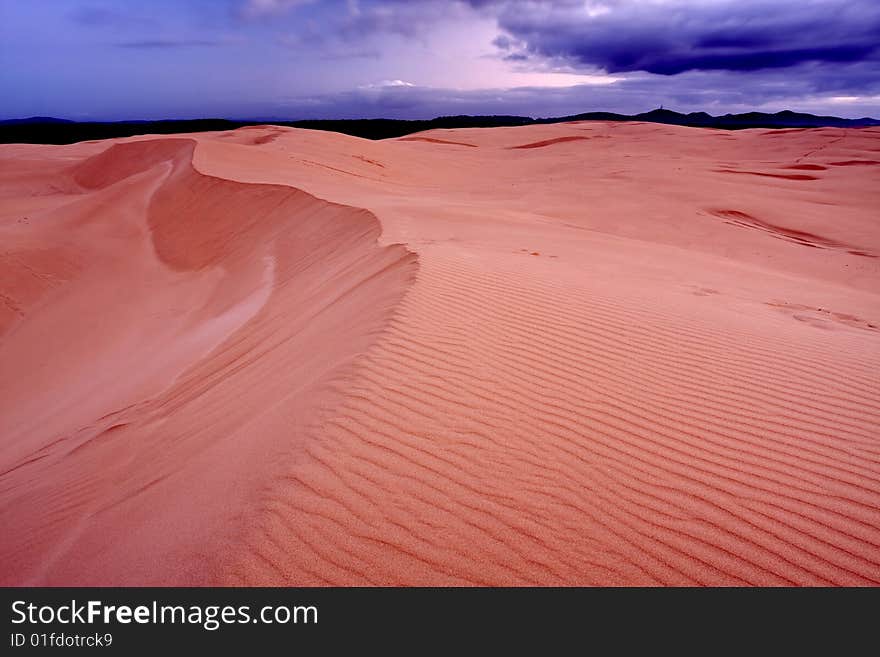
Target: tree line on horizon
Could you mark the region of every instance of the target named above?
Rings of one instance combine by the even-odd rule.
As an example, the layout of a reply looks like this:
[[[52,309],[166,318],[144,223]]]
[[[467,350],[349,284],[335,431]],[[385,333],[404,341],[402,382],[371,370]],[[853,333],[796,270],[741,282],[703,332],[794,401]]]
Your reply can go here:
[[[632,115],[604,112],[592,112],[553,118],[539,118],[500,115],[482,116],[463,115],[439,117],[427,120],[387,119],[312,119],[284,121],[211,119],[127,121],[109,122],[79,122],[47,117],[37,117],[0,121],[0,143],[68,144],[83,141],[125,137],[144,134],[172,134],[231,130],[244,127],[268,124],[299,128],[332,131],[373,140],[393,138],[432,129],[504,127],[592,120],[605,121],[640,121],[683,126],[720,129],[843,127],[859,127],[880,126],[880,121],[871,118],[849,119],[788,111],[773,113],[754,112],[713,116],[703,111],[686,114],[660,108],[648,112]]]

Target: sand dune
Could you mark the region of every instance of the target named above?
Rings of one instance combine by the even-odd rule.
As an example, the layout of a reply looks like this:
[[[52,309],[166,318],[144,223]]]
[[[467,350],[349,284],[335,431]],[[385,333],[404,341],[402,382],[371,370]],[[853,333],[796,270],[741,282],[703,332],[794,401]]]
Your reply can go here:
[[[880,129],[722,132],[640,123],[579,123],[514,128],[440,130],[378,143],[341,135],[267,126],[234,131],[53,146],[9,145],[0,149],[0,518],[0,584],[588,585],[875,585],[880,575]]]

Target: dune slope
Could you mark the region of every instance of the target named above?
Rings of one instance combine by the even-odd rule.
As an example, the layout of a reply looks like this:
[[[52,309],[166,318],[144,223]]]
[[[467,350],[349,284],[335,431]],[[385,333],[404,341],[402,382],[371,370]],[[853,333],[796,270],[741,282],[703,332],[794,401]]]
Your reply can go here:
[[[63,147],[7,146],[0,150],[0,273],[0,518],[18,530],[0,537],[1,579],[6,584],[79,584],[876,585],[880,577],[880,130],[718,131],[643,124],[578,123],[516,128],[435,131],[385,142],[269,126],[172,138],[141,138]]]
[[[4,583],[202,583],[222,581],[226,574],[216,561],[234,552],[261,487],[280,455],[301,449],[299,430],[334,405],[336,381],[374,339],[413,277],[416,260],[402,247],[377,247],[378,223],[367,211],[328,203],[289,187],[244,184],[205,176],[192,168],[193,140],[163,139],[113,145],[55,174],[69,193],[56,194],[51,207],[29,215],[26,223],[5,224],[6,267],[24,280],[5,292],[15,310],[5,324],[0,347],[2,395],[3,526],[17,528],[0,539]]]

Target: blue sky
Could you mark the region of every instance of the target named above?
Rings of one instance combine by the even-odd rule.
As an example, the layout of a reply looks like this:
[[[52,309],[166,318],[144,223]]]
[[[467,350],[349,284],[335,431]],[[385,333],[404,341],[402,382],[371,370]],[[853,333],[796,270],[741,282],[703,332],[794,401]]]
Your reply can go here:
[[[552,116],[599,110],[635,113],[662,105],[681,111],[728,112],[791,109],[851,117],[880,116],[880,1],[867,0],[187,0],[0,0],[0,119],[44,115],[83,120],[219,117],[270,119],[383,117],[422,118],[458,113]]]

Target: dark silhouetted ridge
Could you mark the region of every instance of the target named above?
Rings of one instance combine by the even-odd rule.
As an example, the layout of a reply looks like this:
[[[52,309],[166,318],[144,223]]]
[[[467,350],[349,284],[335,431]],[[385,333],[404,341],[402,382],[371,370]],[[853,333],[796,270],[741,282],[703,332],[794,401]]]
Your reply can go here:
[[[393,138],[432,129],[517,126],[575,121],[640,121],[685,126],[721,129],[839,127],[864,127],[880,125],[880,121],[872,118],[849,119],[800,113],[787,110],[771,114],[759,112],[713,116],[703,111],[686,114],[660,108],[635,115],[627,115],[608,112],[592,112],[563,117],[541,118],[502,115],[488,116],[445,116],[427,120],[373,119],[313,119],[292,121],[240,120],[214,119],[103,122],[77,122],[48,117],[38,117],[0,121],[0,143],[30,143],[61,144],[146,134],[169,134],[229,130],[268,123],[291,127],[332,131],[369,139]]]

